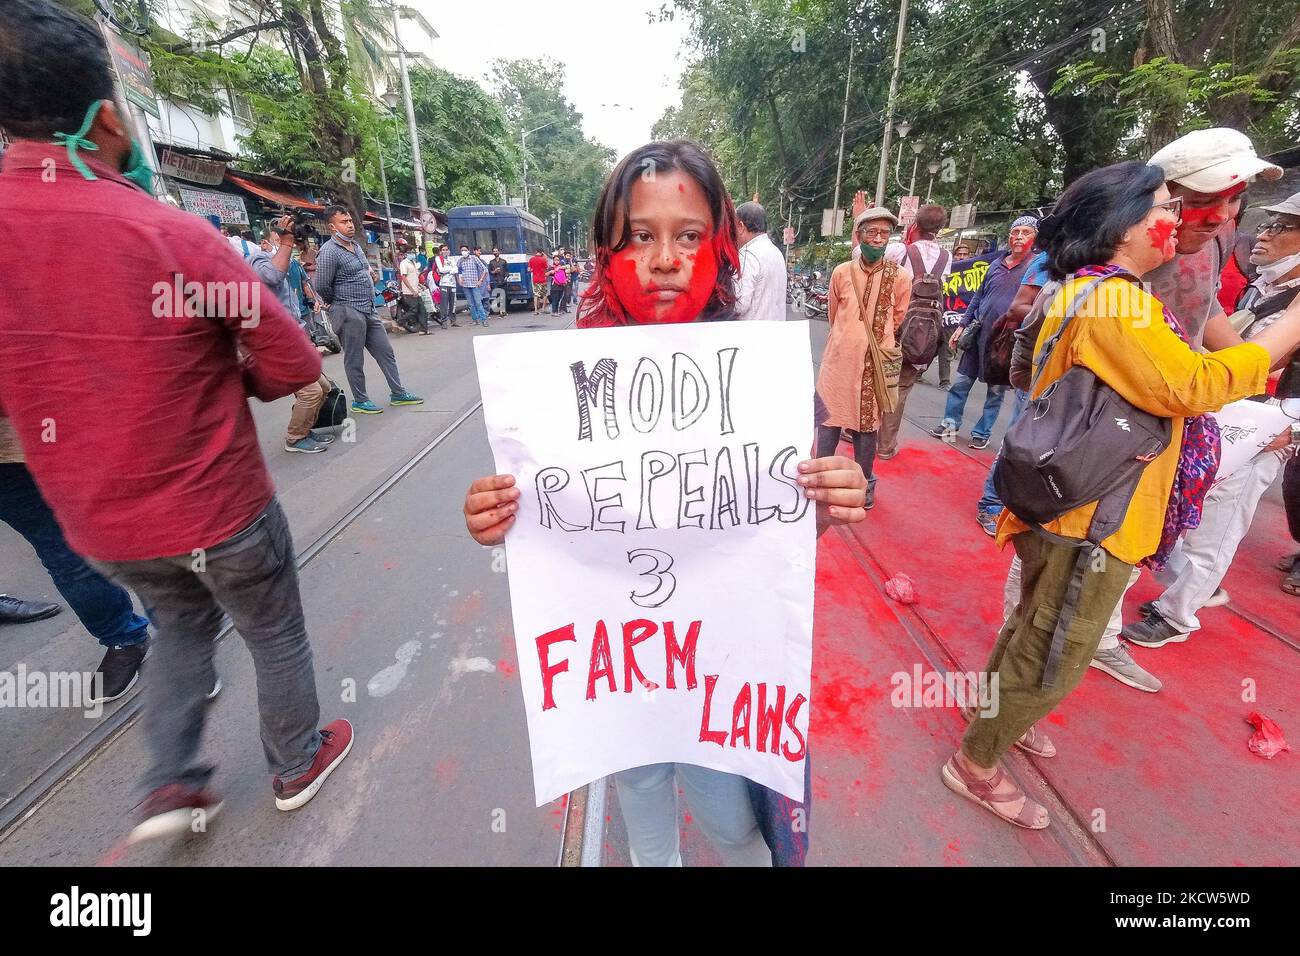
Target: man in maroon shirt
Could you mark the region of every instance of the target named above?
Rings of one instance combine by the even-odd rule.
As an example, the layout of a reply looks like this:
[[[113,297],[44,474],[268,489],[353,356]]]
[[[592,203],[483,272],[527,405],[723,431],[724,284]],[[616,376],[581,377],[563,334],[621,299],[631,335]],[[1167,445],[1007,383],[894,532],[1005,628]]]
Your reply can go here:
[[[101,34],[91,22],[45,0],[5,0],[0,14],[0,126],[16,139],[0,162],[0,407],[13,421],[31,473],[73,548],[109,577],[139,593],[156,632],[146,672],[144,726],[152,758],[135,838],[189,832],[197,810],[211,815],[220,804],[206,787],[214,768],[197,760],[207,696],[214,683],[214,642],[227,612],[252,653],[257,676],[261,734],[279,809],[305,804],[351,748],[352,727],[340,719],[318,731],[319,708],[289,529],[260,452],[246,396],[268,401],[291,394],[321,376],[321,358],[283,307],[208,222],[158,202],[135,184],[147,180],[123,113],[114,104],[109,60]],[[93,282],[68,284],[64,279],[66,236],[94,234],[104,257]]]

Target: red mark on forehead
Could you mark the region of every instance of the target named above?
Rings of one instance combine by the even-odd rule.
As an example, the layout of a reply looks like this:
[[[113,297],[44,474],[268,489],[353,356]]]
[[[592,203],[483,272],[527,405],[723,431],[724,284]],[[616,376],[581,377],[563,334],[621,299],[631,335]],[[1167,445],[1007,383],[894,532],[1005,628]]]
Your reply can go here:
[[[685,191],[684,184],[679,182],[678,185],[679,192],[684,192]]]

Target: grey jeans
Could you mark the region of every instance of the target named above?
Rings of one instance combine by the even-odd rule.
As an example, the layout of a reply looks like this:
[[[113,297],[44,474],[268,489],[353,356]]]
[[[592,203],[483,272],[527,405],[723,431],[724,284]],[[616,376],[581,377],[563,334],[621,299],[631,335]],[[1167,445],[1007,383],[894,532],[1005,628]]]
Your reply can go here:
[[[728,866],[771,867],[771,853],[759,830],[745,777],[687,764],[661,763],[631,769],[615,774],[614,779],[626,828],[633,866],[681,866],[679,839],[680,828],[675,777],[680,777],[689,805],[702,829]]]
[[[368,401],[364,369],[365,351],[369,352],[378,363],[392,394],[403,392],[394,351],[383,323],[373,311],[367,313],[344,303],[335,303],[330,310],[330,319],[344,351],[344,367],[353,403]]]
[[[269,770],[287,782],[307,773],[320,746],[319,711],[311,650],[306,631],[289,525],[275,497],[251,525],[223,542],[198,553],[131,562],[92,562],[103,574],[138,594],[156,631],[144,672],[144,729],[153,760],[145,778],[145,793],[169,784],[205,787],[215,768],[197,760],[206,711],[206,697],[215,683],[214,640],[221,628],[223,610],[229,615],[252,655],[256,674],[261,738]]]

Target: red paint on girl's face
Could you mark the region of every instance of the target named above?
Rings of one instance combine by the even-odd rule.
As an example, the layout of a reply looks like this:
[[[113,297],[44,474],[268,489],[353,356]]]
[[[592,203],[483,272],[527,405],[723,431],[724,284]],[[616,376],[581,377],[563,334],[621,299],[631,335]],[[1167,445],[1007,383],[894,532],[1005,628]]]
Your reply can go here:
[[[639,249],[629,246],[612,257],[609,277],[613,291],[633,322],[647,324],[690,322],[696,320],[703,311],[714,291],[718,269],[711,238],[706,237],[700,241],[699,250],[704,255],[687,255],[673,260],[669,269],[655,269],[651,261],[641,262],[643,256],[654,257],[653,247]],[[648,273],[648,280],[643,282],[642,272]]]
[[[1172,259],[1176,252],[1174,235],[1176,224],[1168,219],[1161,219],[1149,227],[1147,231],[1152,247],[1159,251],[1165,261]]]

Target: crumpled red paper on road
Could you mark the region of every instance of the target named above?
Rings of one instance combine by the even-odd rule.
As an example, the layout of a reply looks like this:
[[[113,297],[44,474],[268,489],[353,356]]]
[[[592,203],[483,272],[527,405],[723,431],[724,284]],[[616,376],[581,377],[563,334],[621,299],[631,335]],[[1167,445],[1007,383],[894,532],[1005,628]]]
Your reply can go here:
[[[1271,719],[1256,712],[1251,712],[1246,719],[1255,729],[1255,733],[1251,735],[1247,745],[1251,752],[1270,759],[1279,753],[1292,750],[1284,737],[1280,727]]]
[[[908,575],[899,572],[885,582],[884,589],[890,598],[902,604],[915,604],[917,600],[914,583]]]

